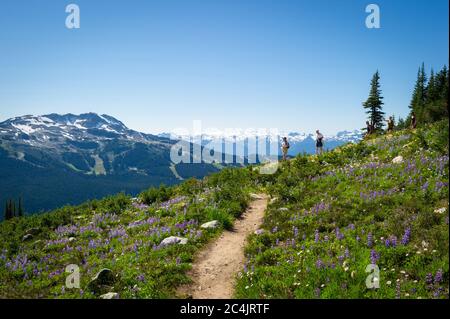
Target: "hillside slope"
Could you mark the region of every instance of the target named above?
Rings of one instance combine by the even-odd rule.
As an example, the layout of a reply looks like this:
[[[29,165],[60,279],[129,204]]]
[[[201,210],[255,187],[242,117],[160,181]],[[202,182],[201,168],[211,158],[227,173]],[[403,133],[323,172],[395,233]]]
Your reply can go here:
[[[75,207],[68,206],[44,215],[13,219],[0,224],[0,298],[97,298],[107,292],[117,293],[119,298],[164,298],[176,296],[176,288],[191,281],[187,274],[199,249],[218,236],[223,228],[231,229],[234,218],[245,212],[251,192],[264,191],[272,197],[261,229],[249,237],[246,249],[247,263],[237,275],[235,296],[242,298],[448,298],[449,231],[448,226],[448,122],[442,122],[414,131],[403,131],[354,144],[349,144],[319,156],[300,156],[283,163],[275,175],[260,175],[257,166],[238,169],[225,169],[202,180],[191,180],[170,188],[151,189],[142,193],[135,199],[122,195],[91,201]],[[81,277],[80,289],[65,287],[66,265],[78,265]],[[380,268],[380,289],[366,288],[366,268],[372,262]],[[202,223],[219,220],[219,228],[201,228]]]
[[[13,118],[0,123],[0,198],[2,205],[8,199],[22,197],[26,212],[31,213],[52,209],[67,204],[78,204],[89,199],[98,198],[124,191],[128,194],[135,194],[145,188],[163,183],[167,185],[179,183],[181,178],[197,177],[201,178],[220,169],[212,165],[205,164],[187,165],[173,165],[170,156],[170,150],[175,141],[131,130],[118,120],[105,114],[86,113],[78,115],[70,114],[51,114],[39,116],[30,115]]]
[[[448,168],[448,121],[416,131],[402,131],[362,142],[356,145],[348,145],[319,157],[299,157],[285,164],[279,172],[268,181],[267,190],[274,197],[268,209],[263,230],[251,237],[247,250],[247,269],[240,275],[236,296],[244,298],[448,298],[449,284]],[[366,279],[372,271],[370,264],[377,265],[379,272],[379,289],[367,289]]]

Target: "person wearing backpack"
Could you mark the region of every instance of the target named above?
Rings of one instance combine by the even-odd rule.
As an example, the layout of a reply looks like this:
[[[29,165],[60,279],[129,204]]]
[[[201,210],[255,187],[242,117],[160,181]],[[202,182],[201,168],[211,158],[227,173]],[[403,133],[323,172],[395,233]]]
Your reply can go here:
[[[392,116],[391,115],[387,121],[387,133],[392,133],[394,129],[394,120]]]
[[[283,161],[286,160],[288,151],[290,147],[290,145],[287,139],[287,137],[283,137],[283,141],[281,146],[282,150],[283,157]]]
[[[373,128],[370,122],[368,121],[366,121],[366,133],[365,137],[366,137],[370,136],[373,132]]]
[[[323,153],[323,141],[324,137],[320,132],[319,130],[316,130],[316,154],[319,155]]]

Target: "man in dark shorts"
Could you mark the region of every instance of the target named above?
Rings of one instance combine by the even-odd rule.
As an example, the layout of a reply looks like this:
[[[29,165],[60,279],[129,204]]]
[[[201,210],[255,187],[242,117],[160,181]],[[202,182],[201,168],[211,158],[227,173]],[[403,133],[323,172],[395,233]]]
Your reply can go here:
[[[323,153],[323,139],[325,137],[321,134],[319,130],[316,130],[316,154],[319,155]]]
[[[282,148],[283,160],[285,161],[287,158],[287,154],[290,147],[289,143],[287,139],[287,137],[283,137],[283,140],[281,148]]]
[[[372,126],[369,121],[366,121],[366,136],[367,136],[371,135],[373,131]]]

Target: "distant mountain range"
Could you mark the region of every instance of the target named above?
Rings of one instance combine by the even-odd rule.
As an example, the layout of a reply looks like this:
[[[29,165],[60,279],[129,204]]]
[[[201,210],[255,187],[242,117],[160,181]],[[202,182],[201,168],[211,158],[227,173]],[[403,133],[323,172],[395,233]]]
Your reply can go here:
[[[129,129],[120,121],[111,116],[88,113],[79,115],[69,114],[51,114],[39,116],[28,115],[9,119],[0,123],[0,205],[4,205],[6,199],[22,197],[26,212],[37,212],[51,209],[67,204],[76,204],[92,198],[97,198],[123,191],[127,193],[134,194],[148,187],[162,184],[171,185],[185,178],[194,177],[201,178],[222,168],[222,164],[173,164],[170,158],[171,147],[181,139],[211,147],[217,152],[233,150],[233,141],[236,141],[236,156],[245,157],[250,153],[244,141],[251,143],[255,141],[256,132],[247,132],[243,134],[222,135],[216,132],[204,133],[201,143],[197,137],[185,136],[172,137],[166,133],[158,135],[146,134]],[[304,152],[309,153],[314,152],[314,138],[313,134],[287,133],[291,146],[288,154],[293,155]],[[357,141],[362,137],[359,131],[339,133],[335,136],[326,137],[325,148],[331,149],[344,143]],[[277,141],[279,136],[263,136],[272,141]]]
[[[206,130],[200,135],[186,135],[174,133],[162,133],[157,136],[174,140],[180,140],[191,141],[195,143],[202,143],[202,145],[227,153],[225,150],[233,150],[233,145],[235,145],[234,151],[236,155],[244,157],[252,153],[249,149],[254,149],[257,143],[263,141],[267,144],[280,145],[282,137],[287,137],[290,145],[288,155],[295,156],[300,153],[306,153],[311,154],[315,152],[315,134],[294,132],[267,132],[256,130],[249,130],[241,131],[237,130],[224,132],[216,130]],[[356,143],[362,139],[364,133],[360,130],[344,131],[339,132],[335,135],[324,135],[324,149],[333,149],[348,142]]]

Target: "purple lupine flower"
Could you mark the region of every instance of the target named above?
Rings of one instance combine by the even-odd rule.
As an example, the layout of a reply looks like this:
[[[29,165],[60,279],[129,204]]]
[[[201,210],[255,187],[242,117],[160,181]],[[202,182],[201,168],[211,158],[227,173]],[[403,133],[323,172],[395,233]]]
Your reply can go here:
[[[439,269],[436,273],[435,277],[434,278],[434,283],[437,284],[441,283],[443,279],[443,274],[442,269]]]
[[[138,275],[137,280],[141,282],[145,281],[145,276],[143,274],[139,274],[141,275]]]
[[[350,255],[349,250],[347,247],[344,252],[345,259],[346,258],[350,258]]]
[[[373,249],[372,249],[370,254],[370,258],[371,264],[376,264],[376,263],[379,259],[379,253],[378,253]]]
[[[272,229],[272,233],[276,233],[278,229],[278,227],[276,226]]]
[[[440,287],[436,289],[433,294],[434,298],[439,298],[441,294],[442,290],[442,288]]]
[[[392,247],[396,247],[397,245],[397,237],[395,236],[391,236],[390,238],[390,242]]]
[[[320,239],[319,231],[316,229],[315,232],[315,242],[318,243]]]
[[[432,285],[433,283],[433,277],[432,273],[428,273],[425,278],[425,281],[427,285]]]
[[[373,236],[371,232],[369,232],[367,236],[367,243],[368,247],[372,247],[373,245]]]
[[[298,236],[298,228],[294,226],[293,233],[294,231],[294,237],[297,238]]]
[[[324,265],[320,258],[316,261],[316,268],[320,269],[324,267]]]
[[[403,235],[401,243],[403,244],[401,245],[407,245],[409,242],[410,241],[411,229],[409,226],[405,231],[404,235]]]
[[[390,240],[388,237],[385,241],[385,245],[388,249],[390,246]]]
[[[344,237],[345,236],[341,233],[339,228],[336,228],[335,231],[336,237],[338,240],[342,240]]]

